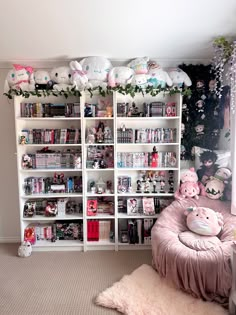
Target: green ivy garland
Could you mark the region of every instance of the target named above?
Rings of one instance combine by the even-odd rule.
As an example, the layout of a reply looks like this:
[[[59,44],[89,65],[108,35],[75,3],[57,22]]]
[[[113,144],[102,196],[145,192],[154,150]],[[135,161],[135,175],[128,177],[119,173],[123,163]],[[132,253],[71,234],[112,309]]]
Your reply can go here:
[[[132,86],[131,84],[127,84],[125,87],[121,86],[113,87],[109,87],[109,86],[105,89],[99,86],[98,88],[89,88],[84,91],[89,91],[91,98],[94,93],[98,94],[104,97],[107,95],[112,94],[112,92],[116,91],[124,95],[129,95],[133,98],[137,93],[141,93],[144,97],[145,94],[149,94],[154,97],[155,96],[162,92],[172,95],[177,94],[175,93],[180,93],[185,96],[191,96],[191,89],[187,88],[180,89],[176,87],[172,88],[164,88],[160,87],[154,88],[153,86],[149,86],[144,89],[138,86]],[[66,99],[70,96],[74,96],[78,97],[82,96],[81,91],[77,90],[73,87],[72,89],[67,88],[67,90],[63,90],[59,91],[55,90],[45,90],[23,91],[22,89],[16,90],[18,89],[11,89],[6,93],[2,94],[8,97],[8,99],[13,99],[13,96],[23,96],[24,98],[28,98],[31,96],[44,97],[51,96],[57,96],[55,97],[64,96]]]

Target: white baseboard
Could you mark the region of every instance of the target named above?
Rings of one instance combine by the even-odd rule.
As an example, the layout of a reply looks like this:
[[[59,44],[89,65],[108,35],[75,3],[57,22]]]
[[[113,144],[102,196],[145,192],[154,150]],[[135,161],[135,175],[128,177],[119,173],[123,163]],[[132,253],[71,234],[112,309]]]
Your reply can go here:
[[[20,237],[0,237],[0,243],[20,243]]]

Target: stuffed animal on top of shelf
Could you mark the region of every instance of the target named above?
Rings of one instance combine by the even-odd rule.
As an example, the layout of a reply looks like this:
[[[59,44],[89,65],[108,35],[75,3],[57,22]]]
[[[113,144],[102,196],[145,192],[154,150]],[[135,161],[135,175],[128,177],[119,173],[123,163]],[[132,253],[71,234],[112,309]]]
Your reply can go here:
[[[188,75],[181,69],[177,67],[173,67],[175,68],[169,68],[165,69],[167,72],[171,80],[172,80],[173,86],[174,87],[182,88],[183,86],[187,86],[187,87],[192,85],[192,82]]]
[[[36,91],[37,90],[45,90],[52,89],[53,83],[51,80],[49,72],[45,70],[37,70],[36,72],[35,70],[33,77]]]
[[[134,70],[128,67],[122,66],[118,66],[120,67],[115,67],[110,70],[108,77],[108,85],[112,87],[118,86],[119,85],[124,86],[131,83],[132,80],[135,73]]]
[[[148,84],[156,88],[159,86],[162,88],[165,88],[167,84],[169,86],[173,85],[172,84],[172,81],[167,72],[162,69],[160,65],[159,65],[154,61],[148,63],[148,73],[150,76],[150,78],[148,80]]]
[[[70,89],[73,87],[72,82],[71,84],[72,72],[70,68],[66,66],[61,66],[63,67],[57,67],[51,70],[51,80],[54,82],[53,87],[54,90],[58,90],[58,91]]]
[[[97,56],[91,57],[92,56],[82,59],[80,62],[83,71],[86,75],[88,79],[88,87],[93,88],[95,88],[99,86],[103,88],[107,87],[108,76],[109,72],[112,68],[112,64],[111,63],[107,58],[101,56]]]
[[[11,89],[21,90],[26,91],[31,91],[35,89],[33,77],[33,68],[29,66],[25,66],[17,64],[13,64],[13,69],[10,70],[7,75],[5,82],[4,88],[4,92],[6,93]]]
[[[213,210],[209,208],[203,207],[192,207],[187,209],[184,213],[187,217],[186,222],[188,228],[193,232],[200,235],[207,236],[217,236],[221,231],[224,225],[223,218],[222,214]]]
[[[80,63],[76,61],[71,61],[69,65],[70,65],[70,69],[72,70],[72,74],[71,81],[73,85],[76,89],[76,90],[80,90],[86,88],[88,84],[88,78],[85,73],[84,71],[83,73],[82,67]]]
[[[126,65],[134,71],[134,75],[131,82],[131,85],[136,86],[138,86],[142,88],[146,88],[149,84],[148,85],[148,80],[150,77],[148,74],[148,64],[149,58],[147,57],[140,57],[142,58],[137,58],[128,63],[128,65]]]

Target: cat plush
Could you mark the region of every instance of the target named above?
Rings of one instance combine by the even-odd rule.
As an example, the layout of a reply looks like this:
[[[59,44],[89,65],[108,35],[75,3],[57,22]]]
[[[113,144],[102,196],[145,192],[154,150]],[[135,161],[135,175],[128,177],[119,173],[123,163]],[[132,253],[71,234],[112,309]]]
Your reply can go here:
[[[82,65],[82,70],[86,75],[88,79],[88,86],[91,88],[95,88],[99,86],[103,88],[107,87],[108,76],[109,72],[112,68],[112,64],[111,63],[107,58],[98,56],[93,56],[95,57],[87,57],[83,59],[80,62],[81,67]]]
[[[26,91],[31,91],[35,89],[33,77],[33,68],[29,66],[25,66],[17,64],[13,64],[13,69],[10,70],[7,75],[4,86],[4,92],[6,93],[11,89],[21,90]]]
[[[52,69],[51,74],[51,80],[54,82],[53,87],[54,90],[58,90],[58,91],[70,89],[73,87],[72,82],[71,84],[72,72],[70,68],[66,66],[61,66],[63,67],[59,67]]]
[[[223,218],[222,214],[213,210],[209,208],[203,207],[191,207],[193,208],[189,208],[183,213],[187,216],[186,223],[188,228],[193,232],[200,235],[209,236],[217,236],[221,231],[223,227]]]
[[[132,82],[132,79],[135,73],[134,70],[128,67],[122,66],[118,67],[115,67],[110,70],[108,77],[108,85],[112,87],[118,86],[119,85],[124,86]]]
[[[70,65],[70,70],[71,68],[72,72],[71,82],[73,85],[77,90],[81,90],[87,87],[88,85],[88,78],[85,73],[84,71],[83,73],[82,67],[80,63],[76,61],[71,61],[69,65]]]

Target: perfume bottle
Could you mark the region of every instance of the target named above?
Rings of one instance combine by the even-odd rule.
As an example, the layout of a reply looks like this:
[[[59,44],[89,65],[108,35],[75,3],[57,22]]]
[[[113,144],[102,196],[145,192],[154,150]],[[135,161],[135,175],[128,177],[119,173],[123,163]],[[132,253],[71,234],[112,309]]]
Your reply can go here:
[[[154,168],[158,166],[158,154],[156,150],[156,148],[154,145],[153,149],[151,161],[151,167],[155,167]]]

